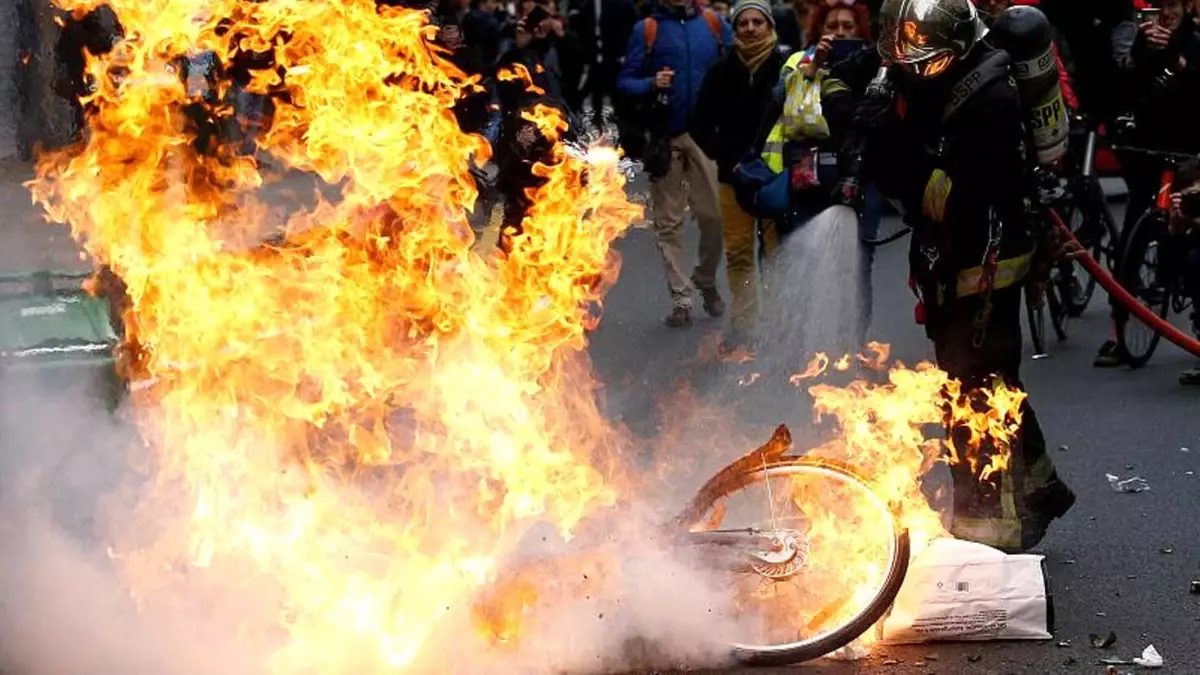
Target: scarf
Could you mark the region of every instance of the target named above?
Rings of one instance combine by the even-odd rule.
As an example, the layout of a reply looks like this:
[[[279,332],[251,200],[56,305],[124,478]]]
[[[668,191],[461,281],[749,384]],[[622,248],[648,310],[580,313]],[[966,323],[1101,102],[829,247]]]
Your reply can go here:
[[[739,38],[734,39],[734,49],[739,59],[746,67],[751,75],[755,74],[758,68],[762,65],[775,49],[777,42],[776,35],[773,31],[760,39],[752,42],[743,41]]]

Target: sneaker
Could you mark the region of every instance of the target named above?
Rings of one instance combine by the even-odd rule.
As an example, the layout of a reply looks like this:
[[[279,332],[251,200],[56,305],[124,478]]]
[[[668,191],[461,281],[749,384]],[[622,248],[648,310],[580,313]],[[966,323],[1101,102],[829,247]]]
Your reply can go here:
[[[1114,341],[1110,340],[1104,343],[1099,350],[1093,362],[1093,366],[1099,368],[1111,368],[1120,366],[1124,364],[1128,361],[1128,354],[1124,347]]]
[[[719,293],[714,286],[709,288],[701,288],[700,292],[703,302],[703,307],[707,314],[712,317],[719,317],[723,315],[725,311],[725,304]]]
[[[664,319],[665,325],[672,328],[680,328],[689,326],[691,324],[690,309],[685,306],[674,306],[670,313]]]
[[[1183,371],[1179,376],[1179,381],[1181,385],[1196,386],[1200,386],[1200,366]]]

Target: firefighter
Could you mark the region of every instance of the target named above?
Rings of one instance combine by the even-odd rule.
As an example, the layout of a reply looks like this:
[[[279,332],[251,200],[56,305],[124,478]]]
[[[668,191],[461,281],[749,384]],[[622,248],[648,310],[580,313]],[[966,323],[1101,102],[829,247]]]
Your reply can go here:
[[[1026,197],[1029,184],[1022,102],[1009,71],[1009,56],[983,41],[987,31],[971,0],[886,0],[881,8],[879,54],[887,65],[856,107],[842,162],[851,176],[835,195],[848,203],[861,202],[861,181],[874,179],[885,194],[899,200],[914,231],[910,252],[910,283],[919,298],[917,317],[934,343],[938,366],[963,383],[964,395],[979,404],[982,390],[1003,381],[1009,388],[1020,388],[1022,290],[1034,268],[1046,269],[1035,256],[1038,242]],[[981,479],[965,461],[953,465],[954,497],[951,531],[957,536],[1009,551],[1027,550],[1041,540],[1050,522],[1068,512],[1076,497],[1057,476],[1032,407],[1022,404],[1020,428],[1011,442],[1011,463],[1003,475]],[[948,429],[951,441],[962,452],[966,429]],[[994,444],[985,442],[982,453],[998,452]],[[1053,249],[1052,241],[1039,250]]]

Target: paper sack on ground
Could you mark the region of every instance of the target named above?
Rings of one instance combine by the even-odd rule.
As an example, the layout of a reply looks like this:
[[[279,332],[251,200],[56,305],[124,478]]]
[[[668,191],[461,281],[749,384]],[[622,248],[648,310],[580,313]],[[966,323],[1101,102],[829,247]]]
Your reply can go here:
[[[953,539],[937,539],[913,557],[905,582],[890,612],[878,627],[881,641],[886,644],[906,644],[937,641],[1034,640],[1051,638],[1053,612],[1042,555],[1009,555],[984,545]]]

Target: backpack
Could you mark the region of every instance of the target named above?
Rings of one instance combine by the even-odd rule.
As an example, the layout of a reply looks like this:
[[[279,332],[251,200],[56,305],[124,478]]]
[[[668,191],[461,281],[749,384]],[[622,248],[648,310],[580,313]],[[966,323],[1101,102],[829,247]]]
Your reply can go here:
[[[626,114],[618,118],[618,129],[621,145],[627,157],[634,159],[644,159],[648,148],[648,137],[652,131],[654,115],[653,95],[639,101],[630,101],[624,106]],[[643,37],[645,48],[644,75],[650,75],[649,71],[652,67],[652,56],[657,37],[657,19],[647,16],[643,21]],[[724,38],[724,27],[718,14],[708,9],[702,9],[702,15],[718,44],[718,58],[725,57],[728,48]]]
[[[724,30],[720,16],[705,7],[702,11],[702,15],[711,32],[718,43],[718,59],[726,55],[727,47],[724,38]],[[643,20],[644,27],[643,34],[645,49],[645,61],[648,68],[651,61],[653,49],[657,36],[657,21],[652,17],[648,17]]]

